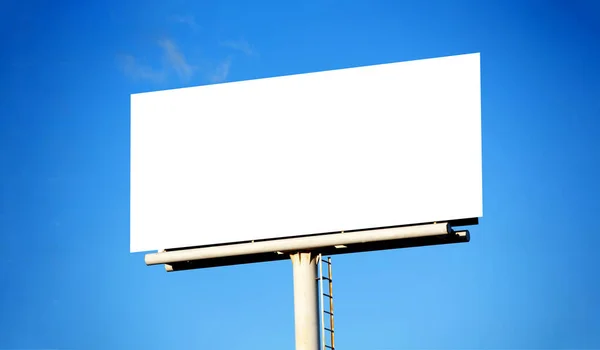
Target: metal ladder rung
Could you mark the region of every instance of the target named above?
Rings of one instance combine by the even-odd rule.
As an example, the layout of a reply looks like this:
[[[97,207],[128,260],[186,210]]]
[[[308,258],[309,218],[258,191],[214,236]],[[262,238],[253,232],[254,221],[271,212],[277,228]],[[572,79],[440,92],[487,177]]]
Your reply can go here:
[[[333,315],[333,313],[327,310],[323,310],[324,313],[331,315]]]
[[[334,330],[330,329],[325,327],[324,329],[333,333],[334,333]]]
[[[331,264],[329,261],[321,259],[322,262],[327,264]]]
[[[330,295],[325,293],[322,294],[325,296],[330,298],[334,298]]]
[[[331,346],[326,344],[325,347],[333,350],[335,349]]]

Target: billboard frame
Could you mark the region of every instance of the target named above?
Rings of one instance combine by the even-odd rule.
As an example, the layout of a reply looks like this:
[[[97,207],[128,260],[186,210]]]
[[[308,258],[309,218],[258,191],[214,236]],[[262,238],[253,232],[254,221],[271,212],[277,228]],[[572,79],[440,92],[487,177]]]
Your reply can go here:
[[[461,218],[461,219],[383,227],[323,233],[292,237],[288,236],[258,240],[159,250],[158,252],[145,254],[145,265],[164,265],[167,272],[171,272],[263,262],[278,261],[288,259],[292,261],[293,273],[296,350],[318,350],[321,339],[320,335],[317,279],[318,279],[317,261],[324,255],[348,254],[384,250],[470,242],[470,231],[459,227],[479,225],[479,217]],[[459,196],[469,197],[461,187],[456,194],[441,196],[440,201],[460,200]],[[437,203],[419,192],[418,196],[428,205]],[[436,220],[436,217],[425,217],[413,221]],[[479,115],[481,118],[481,100],[479,95]],[[478,68],[480,67],[479,53],[476,52]],[[478,215],[471,211],[467,216]],[[479,136],[479,146],[481,149],[481,136]],[[223,229],[222,225],[213,227]],[[481,130],[481,123],[476,126]],[[478,149],[479,157],[482,150]],[[479,84],[481,78],[478,74]],[[458,216],[445,216],[449,218]]]

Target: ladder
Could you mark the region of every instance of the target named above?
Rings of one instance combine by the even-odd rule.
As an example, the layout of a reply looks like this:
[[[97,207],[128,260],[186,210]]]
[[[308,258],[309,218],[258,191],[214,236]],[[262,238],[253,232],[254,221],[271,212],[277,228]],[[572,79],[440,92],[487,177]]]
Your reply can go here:
[[[321,345],[321,350],[335,350],[334,317],[332,282],[332,267],[331,258],[328,256],[326,260],[319,254],[319,275],[318,279],[320,282],[320,301]],[[325,264],[326,273],[324,276],[324,268],[323,264]],[[330,337],[326,337],[326,331],[329,336]]]

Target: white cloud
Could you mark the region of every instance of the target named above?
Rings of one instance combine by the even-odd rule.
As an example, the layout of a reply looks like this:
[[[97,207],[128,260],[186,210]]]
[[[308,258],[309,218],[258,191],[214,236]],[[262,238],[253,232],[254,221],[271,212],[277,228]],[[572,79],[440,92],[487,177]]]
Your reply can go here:
[[[159,46],[163,49],[165,58],[170,67],[175,70],[181,79],[188,80],[193,76],[194,72],[194,67],[188,63],[185,57],[181,51],[177,47],[173,41],[169,39],[163,39],[158,42]]]
[[[157,82],[162,81],[165,77],[165,72],[163,71],[156,70],[150,66],[142,64],[137,61],[134,56],[130,55],[118,55],[117,58],[118,63],[125,74],[131,78],[136,80],[138,79],[149,80]]]
[[[125,74],[134,79],[140,79],[158,82],[164,82],[173,71],[181,80],[187,81],[193,77],[197,72],[198,68],[188,62],[185,56],[176,45],[174,41],[168,38],[163,38],[156,43],[161,48],[162,52],[164,67],[159,70],[147,65],[138,62],[133,55],[122,55],[118,57],[120,66]],[[210,69],[202,69],[204,75],[210,83],[219,83],[224,82],[228,79],[230,72],[233,58],[229,56]],[[248,55],[255,55],[256,53],[248,43],[244,41],[232,41],[221,44],[236,49]]]
[[[227,47],[234,50],[240,51],[245,54],[249,56],[253,56],[258,55],[258,52],[245,40],[242,39],[238,40],[230,40],[219,43],[221,44],[221,46]]]
[[[227,78],[228,77],[231,65],[231,59],[230,57],[218,64],[212,75],[209,78],[211,83],[217,83],[224,82]]]

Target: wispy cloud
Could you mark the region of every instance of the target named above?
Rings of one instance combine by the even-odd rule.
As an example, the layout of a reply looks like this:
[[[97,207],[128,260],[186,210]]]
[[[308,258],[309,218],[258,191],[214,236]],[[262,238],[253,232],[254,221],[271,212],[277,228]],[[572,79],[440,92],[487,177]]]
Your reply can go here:
[[[126,75],[135,80],[141,79],[145,80],[149,80],[157,82],[162,81],[165,77],[165,71],[156,70],[150,66],[142,64],[137,61],[134,56],[130,55],[117,55],[117,62],[125,74]]]
[[[226,81],[228,77],[230,71],[231,63],[231,57],[229,57],[223,61],[219,63],[214,71],[210,76],[209,79],[211,83],[218,83]]]
[[[141,79],[157,82],[164,82],[171,74],[175,73],[182,81],[187,82],[199,72],[211,83],[221,83],[226,81],[229,76],[232,64],[232,57],[231,55],[210,68],[205,66],[200,72],[198,67],[189,63],[184,54],[172,39],[168,38],[163,38],[157,41],[157,45],[162,51],[163,66],[160,70],[139,62],[134,55],[122,55],[118,57],[120,67],[126,75],[136,80]],[[230,41],[221,44],[243,52],[248,55],[256,55],[256,51],[245,41]]]
[[[188,63],[185,57],[172,40],[168,39],[160,39],[158,45],[164,50],[164,57],[171,68],[174,69],[181,79],[185,80],[189,80],[193,76],[194,72],[194,67]]]
[[[186,25],[187,26],[194,31],[198,31],[200,27],[197,23],[194,16],[190,15],[174,15],[169,17],[171,21]]]
[[[253,46],[249,44],[246,40],[242,39],[238,40],[232,40],[224,41],[220,43],[222,47],[227,47],[234,50],[240,51],[245,54],[249,56],[254,56],[258,55],[258,53]]]

